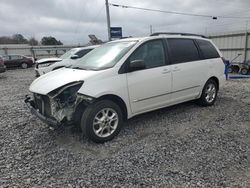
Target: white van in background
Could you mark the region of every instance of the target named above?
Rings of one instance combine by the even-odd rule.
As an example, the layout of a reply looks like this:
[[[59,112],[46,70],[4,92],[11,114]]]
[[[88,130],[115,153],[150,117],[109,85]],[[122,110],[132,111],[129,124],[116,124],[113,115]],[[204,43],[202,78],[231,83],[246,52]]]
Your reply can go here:
[[[82,57],[95,48],[99,46],[97,45],[95,46],[90,46],[78,48],[74,48],[68,51],[59,58],[55,57],[51,58],[44,58],[36,61],[35,64],[35,73],[36,77],[39,77],[41,75],[46,74],[46,73],[63,67],[72,65],[76,59],[78,59]]]

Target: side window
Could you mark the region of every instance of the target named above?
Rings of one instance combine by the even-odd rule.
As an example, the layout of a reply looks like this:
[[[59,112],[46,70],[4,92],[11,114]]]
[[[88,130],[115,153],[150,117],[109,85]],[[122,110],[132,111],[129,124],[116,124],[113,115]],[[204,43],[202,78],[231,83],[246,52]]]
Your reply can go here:
[[[85,55],[91,51],[93,49],[86,49],[78,51],[75,55],[78,55],[79,58],[83,57]]]
[[[208,41],[204,40],[196,40],[198,45],[199,45],[202,55],[203,55],[204,59],[217,58],[221,56],[219,54],[213,45]]]
[[[9,59],[12,60],[16,60],[16,56],[11,55],[10,57],[9,55]]]
[[[13,60],[18,60],[22,58],[23,57],[16,55],[10,56],[10,59]]]
[[[136,51],[129,57],[130,62],[136,60],[144,60],[144,61],[146,68],[147,69],[162,66],[166,65],[164,49],[162,40],[153,40],[155,41],[151,41],[147,42],[136,49]]]
[[[167,39],[170,52],[171,60],[173,64],[188,62],[193,61],[200,60],[200,58],[198,50],[193,40],[189,39],[176,39],[172,38],[174,39]]]

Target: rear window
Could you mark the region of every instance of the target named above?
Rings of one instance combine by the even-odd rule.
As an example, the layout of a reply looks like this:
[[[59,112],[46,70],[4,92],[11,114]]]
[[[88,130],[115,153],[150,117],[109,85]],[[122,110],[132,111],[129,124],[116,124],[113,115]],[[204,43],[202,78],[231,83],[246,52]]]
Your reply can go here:
[[[216,58],[220,57],[219,53],[217,51],[213,45],[212,46],[211,42],[204,40],[196,40],[198,44],[204,59]]]
[[[181,63],[193,61],[200,60],[200,56],[199,55],[198,50],[193,40],[189,39],[167,39],[169,48],[170,48],[170,52],[171,60],[173,64]]]

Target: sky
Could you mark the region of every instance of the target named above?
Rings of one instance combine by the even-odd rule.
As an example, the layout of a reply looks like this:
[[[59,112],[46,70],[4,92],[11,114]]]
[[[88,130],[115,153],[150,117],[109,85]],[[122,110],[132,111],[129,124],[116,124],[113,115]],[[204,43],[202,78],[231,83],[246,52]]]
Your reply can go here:
[[[0,0],[0,36],[10,36],[16,33],[22,34],[27,38],[34,37],[39,40],[44,36],[52,36],[60,40],[65,44],[71,45],[80,44],[85,44],[89,41],[88,34],[94,34],[99,38],[104,41],[108,38],[106,17],[105,0]],[[152,0],[128,0],[124,1],[120,0],[109,0],[110,3],[126,5],[147,8],[196,14],[204,14],[214,16],[225,16],[248,17],[247,19],[232,19],[218,18],[216,21],[210,18],[186,16],[147,11],[125,8],[121,8],[110,6],[110,10],[111,26],[116,27],[122,27],[123,36],[146,36],[150,34],[150,26],[151,24],[154,32],[158,32],[162,31],[169,32],[188,32],[205,34],[209,34],[250,29],[250,4],[249,0]]]

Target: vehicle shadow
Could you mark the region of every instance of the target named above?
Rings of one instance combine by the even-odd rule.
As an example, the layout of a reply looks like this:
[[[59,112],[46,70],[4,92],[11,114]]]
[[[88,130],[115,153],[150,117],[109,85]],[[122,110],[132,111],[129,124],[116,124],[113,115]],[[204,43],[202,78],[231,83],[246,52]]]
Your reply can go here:
[[[0,73],[0,80],[2,80],[7,79],[7,75],[4,73]]]
[[[6,71],[19,70],[24,70],[34,68],[34,64],[33,66],[30,66],[25,69],[24,69],[20,67],[10,67],[6,68]]]
[[[168,131],[168,124],[165,122],[173,123],[187,119],[187,114],[194,109],[199,108],[194,102],[188,102],[176,105],[169,107],[164,108],[133,117],[125,122],[119,135],[112,140],[103,144],[98,144],[94,143],[83,136],[81,130],[75,126],[69,127],[61,127],[57,129],[50,133],[54,135],[55,140],[57,144],[70,150],[77,153],[84,153],[88,152],[88,154],[95,156],[100,154],[102,157],[111,155],[118,152],[122,147],[131,145],[143,139],[148,136],[152,135],[157,132]],[[102,150],[101,155],[99,151],[100,147]],[[103,149],[109,147],[109,150],[105,150]]]

